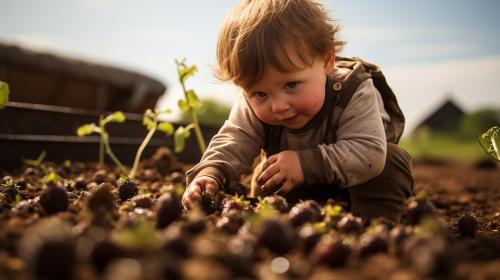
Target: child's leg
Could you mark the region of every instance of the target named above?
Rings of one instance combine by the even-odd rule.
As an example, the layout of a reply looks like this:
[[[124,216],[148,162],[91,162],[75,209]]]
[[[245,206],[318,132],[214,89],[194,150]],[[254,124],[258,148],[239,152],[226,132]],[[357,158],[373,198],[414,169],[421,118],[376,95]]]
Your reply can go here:
[[[370,219],[380,217],[384,217],[396,222],[399,222],[403,213],[406,199],[411,195],[413,188],[413,182],[411,161],[411,157],[405,150],[394,144],[388,142],[386,164],[383,171],[376,177],[362,184],[348,188],[351,196],[351,209],[353,213],[366,219]]]

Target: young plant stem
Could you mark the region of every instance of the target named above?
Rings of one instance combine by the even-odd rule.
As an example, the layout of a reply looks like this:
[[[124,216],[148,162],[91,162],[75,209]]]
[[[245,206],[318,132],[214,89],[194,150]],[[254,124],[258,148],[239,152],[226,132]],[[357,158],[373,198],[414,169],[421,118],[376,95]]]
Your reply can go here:
[[[104,141],[102,133],[100,133],[99,153],[99,161],[100,165],[103,165],[104,163]],[[101,114],[99,117],[99,124],[102,131],[104,131],[103,118]]]
[[[201,131],[196,113],[194,109],[190,106],[189,111],[191,115],[191,120],[194,127],[196,137],[201,154],[204,154],[206,147],[205,141],[201,132]],[[179,78],[184,94],[186,102],[187,101],[189,100],[186,88],[182,79],[183,78]]]
[[[103,130],[102,132],[101,130],[101,135],[102,135],[105,148],[105,151],[112,160],[117,166],[123,174],[126,174],[126,170],[124,166],[123,165],[113,153],[109,144],[109,137],[107,133]]]
[[[145,138],[138,149],[134,162],[133,166],[128,176],[131,181],[134,178],[136,170],[138,166],[142,153],[156,131],[157,129],[156,120],[154,120],[155,124],[149,131]]]

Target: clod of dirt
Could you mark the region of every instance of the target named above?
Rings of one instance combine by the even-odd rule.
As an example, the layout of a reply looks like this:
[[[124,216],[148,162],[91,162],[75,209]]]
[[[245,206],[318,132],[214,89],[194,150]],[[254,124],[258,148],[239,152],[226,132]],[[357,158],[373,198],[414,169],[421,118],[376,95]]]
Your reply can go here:
[[[359,217],[354,216],[350,213],[341,218],[337,224],[337,229],[341,231],[341,232],[348,233],[360,234],[363,230],[363,220]]]
[[[273,252],[277,254],[285,254],[289,252],[294,246],[294,236],[292,227],[289,224],[277,219],[269,219],[264,223],[262,228],[257,238],[257,244],[262,247],[266,248]]]
[[[458,230],[461,236],[463,237],[474,238],[476,234],[478,223],[476,217],[470,213],[468,213],[463,215],[458,219],[457,224]]]
[[[102,169],[97,171],[93,174],[93,179],[97,184],[101,184],[107,182],[107,177],[108,179],[107,172],[107,171]]]
[[[498,168],[498,163],[494,160],[490,158],[485,158],[477,161],[473,164],[474,168],[478,169],[489,170],[493,170]]]
[[[33,279],[71,279],[75,271],[75,267],[77,259],[73,232],[70,223],[56,217],[50,217],[42,220],[27,230],[23,235],[19,249],[20,254],[25,260],[29,266]]]
[[[97,190],[93,192],[87,201],[87,208],[92,212],[97,215],[99,215],[103,213],[107,213],[112,212],[117,208],[115,203],[116,197],[112,192],[112,185],[108,183],[102,183]]]
[[[125,180],[120,180],[118,187],[118,195],[121,201],[125,201],[133,197],[138,194],[138,188],[137,183],[131,180],[127,179]]]
[[[127,253],[123,248],[113,242],[107,240],[103,240],[105,241],[98,242],[94,247],[91,252],[91,261],[94,266],[99,273],[103,273],[105,270],[108,264],[117,259],[122,257],[126,257]]]
[[[180,230],[172,228],[168,228],[166,234],[166,239],[163,244],[163,249],[167,254],[173,255],[182,259],[189,257],[191,253],[190,250],[191,246],[189,238]]]
[[[161,229],[165,228],[180,217],[182,213],[182,208],[183,210],[182,204],[179,198],[175,194],[171,193],[167,193],[159,199],[159,204],[157,212],[156,228]]]
[[[423,218],[428,216],[432,217],[436,217],[436,208],[433,203],[429,200],[425,194],[418,196],[408,204],[406,209],[405,214],[408,224],[413,225],[417,225]]]
[[[45,212],[50,215],[55,214],[59,212],[66,211],[68,208],[68,197],[67,193],[65,189],[53,184],[50,184],[40,197],[40,203]]]
[[[324,235],[320,241],[314,249],[312,253],[312,258],[314,263],[328,266],[333,267],[337,267],[344,266],[348,259],[351,254],[352,249],[350,245],[349,245],[341,239],[335,238],[329,235]]]
[[[150,197],[146,196],[138,196],[140,197],[136,197],[132,200],[135,202],[135,207],[141,208],[148,209],[152,208],[153,204],[153,203]]]
[[[87,182],[83,176],[80,176],[76,178],[74,182],[75,182],[74,187],[78,190],[86,190],[87,188]]]
[[[179,172],[175,171],[177,172],[172,172],[171,176],[170,174],[171,182],[175,184],[180,184],[185,183],[185,175],[183,173]]]
[[[210,196],[205,192],[203,192],[201,202],[200,202],[202,210],[207,214],[211,214],[219,210],[222,206],[222,197],[219,192],[215,197],[216,198],[214,198]]]
[[[71,244],[65,242],[55,241],[46,241],[39,249],[35,257],[33,271],[36,279],[72,279],[73,267],[76,260],[74,248]]]
[[[231,210],[218,220],[216,224],[216,228],[223,231],[223,232],[231,234],[236,234],[241,226],[243,225],[244,221],[243,217],[240,211],[235,210]]]
[[[401,254],[401,246],[405,239],[406,240],[410,235],[410,231],[406,226],[402,225],[398,225],[392,229],[391,230],[389,234],[389,241],[392,245],[394,248],[396,254],[399,255]]]
[[[307,200],[297,204],[290,210],[289,215],[289,220],[292,226],[297,227],[307,222],[314,222],[321,221],[323,217],[321,213],[321,207],[316,201],[312,200]]]
[[[7,199],[7,201],[12,202],[16,200],[16,196],[18,195],[19,191],[18,192],[19,187],[16,185],[12,179],[8,179],[10,180],[7,180],[1,184],[0,189],[1,193],[3,193]]]

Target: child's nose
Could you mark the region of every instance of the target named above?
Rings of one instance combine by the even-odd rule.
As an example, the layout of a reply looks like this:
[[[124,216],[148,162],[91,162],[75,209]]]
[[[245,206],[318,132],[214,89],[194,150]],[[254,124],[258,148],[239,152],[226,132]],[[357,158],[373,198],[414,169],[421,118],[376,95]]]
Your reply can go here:
[[[284,100],[281,100],[277,99],[279,100],[274,100],[272,103],[272,109],[273,113],[278,113],[283,112],[289,109],[290,107],[288,103]]]

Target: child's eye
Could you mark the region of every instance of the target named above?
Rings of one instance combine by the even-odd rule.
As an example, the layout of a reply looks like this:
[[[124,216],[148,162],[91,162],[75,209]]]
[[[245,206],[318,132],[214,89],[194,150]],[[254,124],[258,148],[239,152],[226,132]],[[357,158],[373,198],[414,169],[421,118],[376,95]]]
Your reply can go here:
[[[258,91],[260,92],[255,92],[254,91],[253,96],[259,99],[263,99],[267,97],[267,94],[263,92],[262,92]]]
[[[285,88],[286,89],[293,89],[297,87],[299,83],[300,82],[288,82],[290,83],[286,83]]]

